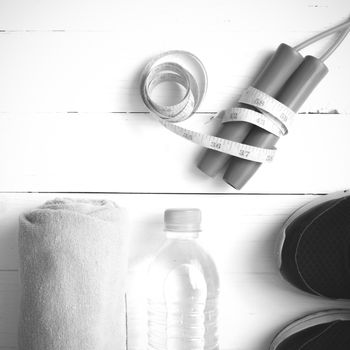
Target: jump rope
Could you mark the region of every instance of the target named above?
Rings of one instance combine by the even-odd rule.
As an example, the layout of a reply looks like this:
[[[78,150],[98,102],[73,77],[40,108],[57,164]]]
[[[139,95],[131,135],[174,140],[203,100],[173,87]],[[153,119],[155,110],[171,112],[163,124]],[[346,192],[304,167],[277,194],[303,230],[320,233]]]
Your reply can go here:
[[[280,137],[287,134],[293,121],[294,116],[318,84],[328,72],[325,62],[342,42],[350,31],[350,20],[347,21],[314,36],[294,47],[282,43],[254,81],[251,86],[244,90],[236,106],[229,110],[220,112],[217,117],[222,119],[222,124],[215,136],[201,133],[177,125],[177,123],[186,120],[196,112],[203,99],[207,89],[208,81],[206,69],[199,58],[190,52],[179,50],[168,51],[153,58],[146,66],[141,75],[140,91],[142,99],[153,115],[169,130],[207,149],[197,167],[211,177],[215,176],[226,166],[223,178],[228,184],[237,189],[241,189],[255,173],[262,163],[272,161],[276,151],[275,146]],[[177,103],[169,106],[158,104],[152,97],[152,93],[157,85],[166,82],[174,82],[182,86],[185,91],[183,98]],[[311,56],[302,56],[299,51],[334,33],[339,33],[332,45],[318,58]]]

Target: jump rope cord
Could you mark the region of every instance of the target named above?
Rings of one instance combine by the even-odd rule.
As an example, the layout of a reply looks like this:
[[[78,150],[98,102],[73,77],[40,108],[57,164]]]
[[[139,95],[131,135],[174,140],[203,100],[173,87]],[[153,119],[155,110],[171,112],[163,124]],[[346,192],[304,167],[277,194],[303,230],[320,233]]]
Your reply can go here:
[[[324,61],[329,58],[329,56],[333,53],[346,37],[350,31],[350,25],[344,32],[340,34],[340,35],[333,45],[319,58],[323,61]]]
[[[320,58],[321,61],[324,61],[329,58],[334,51],[335,51],[345,38],[347,36],[350,31],[350,20],[347,20],[347,21],[341,24],[331,28],[312,37],[308,39],[294,47],[295,50],[299,51],[326,37],[333,34],[337,32],[340,32],[338,39],[335,41],[331,47],[327,49],[327,50]]]

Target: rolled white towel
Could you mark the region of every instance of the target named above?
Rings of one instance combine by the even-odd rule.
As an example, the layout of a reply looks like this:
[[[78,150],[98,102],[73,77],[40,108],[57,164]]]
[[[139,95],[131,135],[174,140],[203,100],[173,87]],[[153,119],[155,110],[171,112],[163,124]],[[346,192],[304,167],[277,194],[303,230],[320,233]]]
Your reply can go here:
[[[127,242],[124,226],[123,211],[110,201],[57,199],[46,203],[42,207],[20,216],[19,246],[22,293],[21,312],[19,327],[19,350],[126,350],[126,328],[125,291],[127,264]]]

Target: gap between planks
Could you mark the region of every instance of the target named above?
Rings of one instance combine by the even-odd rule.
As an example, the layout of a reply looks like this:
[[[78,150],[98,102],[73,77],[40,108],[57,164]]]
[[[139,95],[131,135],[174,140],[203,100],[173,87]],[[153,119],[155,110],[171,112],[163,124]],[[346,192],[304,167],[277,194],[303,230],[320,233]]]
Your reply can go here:
[[[86,194],[109,195],[187,195],[194,196],[192,195],[209,196],[314,196],[325,195],[328,193],[315,193],[311,192],[301,193],[296,193],[282,192],[278,193],[270,192],[272,193],[256,192],[244,192],[234,193],[212,192],[121,192],[99,191],[0,191],[0,194]]]

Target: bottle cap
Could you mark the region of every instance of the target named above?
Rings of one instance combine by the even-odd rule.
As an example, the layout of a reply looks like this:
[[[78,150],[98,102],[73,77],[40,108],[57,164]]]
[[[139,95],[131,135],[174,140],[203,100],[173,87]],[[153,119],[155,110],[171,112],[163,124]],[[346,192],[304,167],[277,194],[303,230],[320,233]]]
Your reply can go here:
[[[164,218],[165,228],[166,231],[189,232],[196,232],[200,231],[201,219],[201,210],[194,208],[173,208],[171,209],[167,209],[164,214]]]

